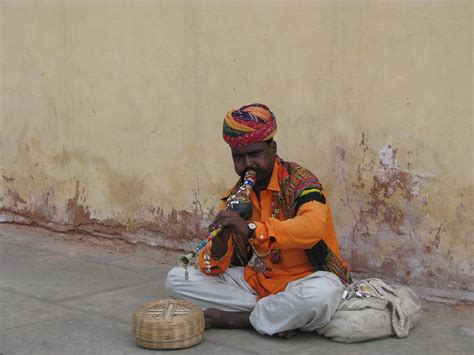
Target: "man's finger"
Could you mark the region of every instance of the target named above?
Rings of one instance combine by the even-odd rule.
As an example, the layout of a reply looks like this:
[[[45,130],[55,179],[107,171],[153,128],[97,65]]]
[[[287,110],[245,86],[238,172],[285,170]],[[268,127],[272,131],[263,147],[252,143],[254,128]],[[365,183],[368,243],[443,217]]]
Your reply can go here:
[[[239,215],[239,213],[235,211],[227,210],[222,210],[218,213],[217,217],[227,217],[232,216]]]
[[[221,217],[217,223],[218,226],[222,228],[226,228],[228,226],[232,224],[228,217],[223,217],[222,219]]]

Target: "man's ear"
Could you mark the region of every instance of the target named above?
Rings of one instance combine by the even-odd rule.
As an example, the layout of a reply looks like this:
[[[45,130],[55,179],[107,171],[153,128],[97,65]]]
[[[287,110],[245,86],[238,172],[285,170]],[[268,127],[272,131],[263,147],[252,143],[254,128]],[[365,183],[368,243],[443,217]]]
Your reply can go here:
[[[277,154],[277,143],[275,141],[271,141],[273,142],[270,142],[270,147],[272,150],[274,155],[276,156]]]

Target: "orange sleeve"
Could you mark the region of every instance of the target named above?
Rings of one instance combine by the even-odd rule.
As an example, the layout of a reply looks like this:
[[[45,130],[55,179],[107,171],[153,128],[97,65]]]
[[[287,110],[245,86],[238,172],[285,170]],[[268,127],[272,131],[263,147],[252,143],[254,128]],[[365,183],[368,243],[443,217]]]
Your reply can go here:
[[[198,258],[198,263],[199,267],[203,273],[210,275],[217,275],[222,273],[226,271],[230,264],[232,259],[233,253],[233,238],[229,238],[226,254],[221,258],[217,260],[211,257],[210,258],[210,273],[205,272],[207,269],[204,258],[204,255],[208,254],[211,255],[210,250],[212,246],[212,240],[208,242],[204,248],[200,252]],[[223,210],[226,206],[226,202],[222,201],[219,207],[219,210]]]
[[[325,236],[328,225],[328,219],[330,211],[329,205],[314,201],[309,201],[300,207],[295,217],[282,221],[275,218],[270,218],[262,222],[257,223],[256,238],[257,243],[268,248],[275,249],[309,249]]]
[[[226,271],[230,264],[232,259],[233,253],[233,245],[232,238],[229,238],[226,254],[221,258],[217,260],[211,256],[209,260],[210,264],[210,273],[205,272],[207,269],[204,258],[204,255],[208,254],[211,255],[210,250],[212,246],[212,241],[208,242],[204,248],[200,251],[198,258],[198,263],[199,267],[203,273],[210,275],[217,275],[222,273]]]

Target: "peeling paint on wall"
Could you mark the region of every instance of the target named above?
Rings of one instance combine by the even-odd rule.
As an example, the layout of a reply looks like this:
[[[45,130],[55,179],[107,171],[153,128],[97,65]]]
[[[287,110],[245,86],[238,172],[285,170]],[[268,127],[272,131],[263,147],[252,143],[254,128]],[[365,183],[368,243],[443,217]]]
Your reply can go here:
[[[51,218],[46,214],[44,209],[29,210],[27,206],[27,202],[13,194],[22,201],[23,207],[17,205],[9,209],[0,207],[0,222],[14,223],[30,225],[38,225],[54,231],[62,232],[75,231],[108,238],[121,238],[133,243],[140,242],[150,245],[177,251],[187,251],[205,236],[207,231],[207,225],[211,222],[196,210],[192,212],[172,210],[169,214],[165,214],[159,207],[148,207],[155,217],[147,221],[128,220],[125,224],[113,219],[106,219],[102,220],[92,217],[90,207],[79,203],[79,194],[68,200],[65,215],[69,218],[63,223],[51,222]]]
[[[142,179],[122,176],[112,170],[105,160],[86,153],[81,154],[63,150],[60,154],[48,155],[37,139],[32,141],[33,151],[29,144],[20,145],[18,155],[24,159],[29,167],[26,176],[16,176],[16,178],[3,178],[7,186],[0,198],[0,222],[40,225],[54,231],[66,232],[70,231],[81,232],[109,238],[123,238],[131,242],[141,242],[151,245],[176,250],[187,250],[206,235],[209,218],[215,213],[211,207],[206,212],[199,200],[198,192],[193,192],[192,210],[164,209],[155,204],[144,203],[142,197],[147,187]],[[79,180],[60,181],[56,176],[76,166],[92,166],[94,170],[100,171],[99,178],[106,178],[106,185],[90,196],[91,187]],[[118,212],[112,213],[110,217],[99,216],[94,205],[88,200],[97,201],[97,196],[106,196],[107,202],[119,206]],[[49,160],[53,162],[48,169],[38,162]],[[73,195],[65,200],[60,198],[67,194],[68,189]],[[37,185],[34,181],[41,181]],[[107,192],[102,195],[102,190]]]
[[[353,155],[362,157],[358,162],[347,162],[346,151],[342,146],[336,148],[338,166],[344,193],[340,201],[352,211],[353,224],[351,230],[345,229],[346,249],[351,250],[349,260],[354,271],[366,276],[388,277],[397,282],[419,285],[429,288],[432,295],[451,298],[469,298],[474,280],[471,270],[472,258],[468,251],[457,250],[457,258],[452,257],[453,248],[456,244],[456,229],[446,227],[444,220],[448,220],[452,217],[448,215],[441,219],[435,218],[448,212],[438,205],[438,186],[443,184],[426,172],[419,173],[411,169],[410,154],[402,159],[407,162],[404,167],[397,160],[398,149],[391,144],[387,144],[378,149],[369,145],[367,134],[363,133],[358,149],[353,151]],[[460,224],[467,222],[465,215],[456,218]],[[350,165],[356,166],[355,174],[350,174]]]

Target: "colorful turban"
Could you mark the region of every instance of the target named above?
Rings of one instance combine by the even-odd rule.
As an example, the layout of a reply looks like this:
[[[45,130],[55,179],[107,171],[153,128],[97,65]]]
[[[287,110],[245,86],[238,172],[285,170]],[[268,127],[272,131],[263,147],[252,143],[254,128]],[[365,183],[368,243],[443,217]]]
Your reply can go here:
[[[224,120],[223,127],[223,139],[232,147],[238,147],[268,140],[274,136],[276,132],[277,126],[275,117],[268,107],[262,104],[255,103],[253,104],[244,106],[237,110],[232,110],[228,112]]]

